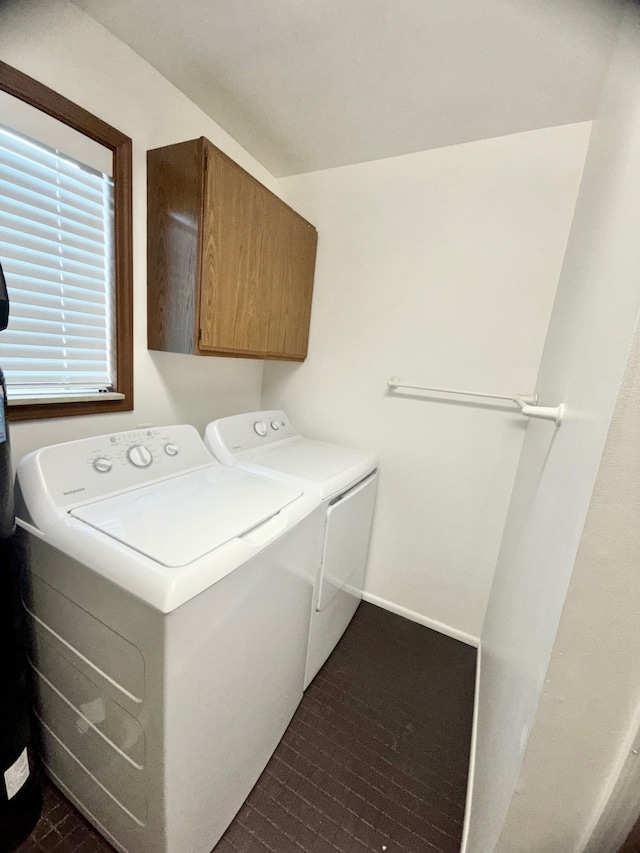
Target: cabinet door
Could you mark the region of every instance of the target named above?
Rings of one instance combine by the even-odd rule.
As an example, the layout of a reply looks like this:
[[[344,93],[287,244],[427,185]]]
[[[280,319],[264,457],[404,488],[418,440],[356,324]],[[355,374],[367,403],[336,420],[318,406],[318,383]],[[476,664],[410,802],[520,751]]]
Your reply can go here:
[[[211,145],[208,152],[205,187],[202,246],[202,280],[200,302],[200,349],[298,360],[306,357],[317,237],[316,229],[252,177]]]
[[[272,195],[268,203],[270,224],[267,241],[267,251],[268,263],[264,266],[273,314],[267,330],[266,352],[268,356],[304,359],[307,353],[307,348],[317,241],[317,232],[312,226],[290,208]]]
[[[266,352],[267,326],[265,319],[270,315],[269,296],[260,279],[264,268],[267,221],[265,207],[267,196],[264,188],[222,154],[211,148],[208,152],[203,217],[201,294],[200,299],[200,349],[221,350],[232,353],[262,353]]]

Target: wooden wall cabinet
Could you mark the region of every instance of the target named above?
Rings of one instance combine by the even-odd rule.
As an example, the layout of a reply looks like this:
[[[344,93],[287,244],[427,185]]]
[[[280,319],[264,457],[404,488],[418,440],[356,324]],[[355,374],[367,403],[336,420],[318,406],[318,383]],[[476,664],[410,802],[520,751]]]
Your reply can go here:
[[[148,348],[173,352],[301,361],[306,358],[317,239],[316,229],[207,140],[202,138],[149,151],[147,155],[148,217]]]

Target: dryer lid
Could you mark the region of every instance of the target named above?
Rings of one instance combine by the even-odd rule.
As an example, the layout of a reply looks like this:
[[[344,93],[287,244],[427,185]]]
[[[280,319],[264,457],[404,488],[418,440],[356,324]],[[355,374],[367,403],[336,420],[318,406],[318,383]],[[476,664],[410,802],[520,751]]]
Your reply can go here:
[[[323,499],[330,497],[349,487],[366,476],[377,467],[377,459],[372,455],[353,449],[304,438],[296,438],[254,451],[238,454],[237,466],[247,471],[276,479],[311,491]]]
[[[352,449],[309,439],[301,438],[263,449],[251,456],[253,462],[275,471],[318,482],[328,480],[341,475],[349,480],[351,469],[360,466],[363,461],[370,458],[366,453]],[[375,460],[371,457],[371,464],[375,466]]]
[[[184,566],[253,528],[274,515],[301,495],[299,488],[220,466],[212,466],[178,476],[71,510],[71,515],[163,565],[170,567]]]

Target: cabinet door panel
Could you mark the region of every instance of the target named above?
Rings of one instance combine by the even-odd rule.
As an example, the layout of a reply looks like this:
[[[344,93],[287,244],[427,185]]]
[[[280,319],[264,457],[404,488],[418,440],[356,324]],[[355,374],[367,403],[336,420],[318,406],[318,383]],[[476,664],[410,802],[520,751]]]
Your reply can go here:
[[[272,271],[271,298],[274,314],[268,330],[267,341],[267,353],[302,359],[306,356],[313,284],[317,237],[315,229],[279,200],[275,199],[270,232],[272,241],[270,267]]]
[[[265,261],[266,224],[265,207],[267,198],[263,188],[228,160],[212,151],[208,158],[204,212],[201,301],[200,305],[201,349],[264,352],[267,334],[265,318],[269,313],[268,296],[260,280]]]

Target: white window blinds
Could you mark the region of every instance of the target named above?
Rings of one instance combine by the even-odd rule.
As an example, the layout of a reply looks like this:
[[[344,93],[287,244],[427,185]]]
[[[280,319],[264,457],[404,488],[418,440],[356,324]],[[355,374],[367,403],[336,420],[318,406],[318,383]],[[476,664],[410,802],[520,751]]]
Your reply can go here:
[[[50,396],[111,390],[114,374],[112,337],[113,295],[113,179],[0,125],[0,260],[4,269],[10,301],[9,328],[0,334],[0,360],[8,385],[8,397]]]

